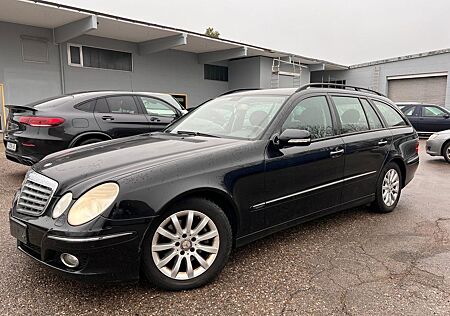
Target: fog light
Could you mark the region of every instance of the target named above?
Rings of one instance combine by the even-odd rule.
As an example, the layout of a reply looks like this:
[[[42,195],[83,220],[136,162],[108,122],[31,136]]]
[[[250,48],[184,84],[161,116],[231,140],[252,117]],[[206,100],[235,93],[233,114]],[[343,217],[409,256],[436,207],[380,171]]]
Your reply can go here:
[[[62,253],[60,257],[61,260],[63,264],[70,268],[75,268],[79,265],[79,261],[78,258],[73,255],[66,253]]]

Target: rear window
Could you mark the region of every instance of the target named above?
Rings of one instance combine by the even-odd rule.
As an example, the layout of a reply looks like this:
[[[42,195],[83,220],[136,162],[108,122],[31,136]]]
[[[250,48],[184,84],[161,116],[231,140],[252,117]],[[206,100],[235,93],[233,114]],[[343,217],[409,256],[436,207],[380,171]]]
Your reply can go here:
[[[61,105],[71,101],[73,100],[73,96],[55,96],[57,97],[53,97],[41,100],[27,104],[26,106],[35,108],[35,109],[39,110],[43,110],[55,108]]]
[[[391,127],[407,126],[408,125],[401,115],[394,109],[392,107],[385,103],[379,101],[373,100],[372,100],[377,108],[384,118],[388,126]]]

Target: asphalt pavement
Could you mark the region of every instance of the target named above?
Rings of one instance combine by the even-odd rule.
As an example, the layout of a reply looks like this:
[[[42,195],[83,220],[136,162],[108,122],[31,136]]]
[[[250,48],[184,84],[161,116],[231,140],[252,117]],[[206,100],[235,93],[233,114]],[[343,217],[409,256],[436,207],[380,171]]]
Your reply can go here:
[[[68,279],[39,264],[17,250],[15,241],[9,234],[8,214],[13,194],[19,187],[28,168],[5,160],[4,149],[0,144],[0,315],[244,315],[450,315],[450,166],[443,158],[426,156],[422,140],[421,145],[421,163],[414,179],[404,190],[397,208],[393,213],[381,215],[369,212],[367,207],[349,210],[319,219],[276,234],[233,251],[230,261],[215,282],[199,289],[182,292],[167,292],[156,289],[144,281],[134,284],[94,284]]]

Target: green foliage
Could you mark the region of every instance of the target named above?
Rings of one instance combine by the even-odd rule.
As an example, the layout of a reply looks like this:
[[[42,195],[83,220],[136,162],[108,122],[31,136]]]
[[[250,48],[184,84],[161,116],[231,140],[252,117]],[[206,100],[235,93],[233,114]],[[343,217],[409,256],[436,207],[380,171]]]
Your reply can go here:
[[[219,38],[220,34],[218,31],[214,30],[214,28],[210,27],[208,27],[205,32],[205,35],[213,38]]]

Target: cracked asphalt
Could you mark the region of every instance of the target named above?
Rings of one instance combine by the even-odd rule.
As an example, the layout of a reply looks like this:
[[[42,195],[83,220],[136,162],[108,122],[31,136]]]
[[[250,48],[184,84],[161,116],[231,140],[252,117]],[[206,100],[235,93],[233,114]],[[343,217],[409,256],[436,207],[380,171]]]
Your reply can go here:
[[[14,239],[9,235],[8,212],[14,191],[19,187],[28,168],[5,160],[4,149],[0,144],[0,284],[0,314],[6,315],[306,315],[450,315],[450,166],[440,157],[433,158],[425,154],[422,140],[420,166],[413,181],[404,190],[397,208],[393,213],[383,215],[371,213],[365,207],[349,210],[313,221],[274,235],[233,251],[231,259],[220,276],[214,283],[199,289],[183,292],[166,292],[158,290],[145,282],[134,284],[93,284],[67,279],[35,262],[17,250]]]

